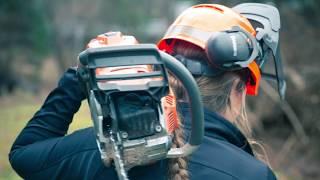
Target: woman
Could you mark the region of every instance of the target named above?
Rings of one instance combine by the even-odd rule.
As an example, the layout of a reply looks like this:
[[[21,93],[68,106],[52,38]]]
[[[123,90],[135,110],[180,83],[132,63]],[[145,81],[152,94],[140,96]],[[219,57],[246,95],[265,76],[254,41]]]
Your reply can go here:
[[[171,175],[176,179],[180,179],[180,177],[194,179],[243,179],[247,180],[254,179],[277,179],[268,166],[258,159],[259,154],[254,152],[251,146],[254,142],[251,137],[251,128],[246,115],[245,104],[246,94],[253,95],[257,95],[261,76],[258,61],[265,52],[257,53],[257,48],[254,44],[259,44],[254,37],[256,32],[248,20],[231,9],[224,6],[213,4],[201,4],[192,7],[182,12],[169,28],[164,37],[159,41],[158,48],[174,56],[184,64],[194,76],[197,82],[201,92],[205,109],[205,135],[204,142],[188,161],[180,159],[183,163],[177,163],[175,170]],[[190,123],[187,115],[188,107],[184,102],[186,98],[183,88],[179,82],[173,79],[171,84],[177,97],[178,101],[182,102],[180,110],[187,132]],[[188,167],[189,172],[184,171]]]
[[[256,94],[259,77],[251,74],[256,65],[232,71],[219,70],[207,64],[202,72],[208,72],[209,76],[204,73],[196,74],[186,62],[190,60],[198,62],[204,62],[208,59],[203,46],[179,37],[173,30],[172,36],[167,34],[159,43],[159,48],[164,50],[181,60],[195,75],[203,95],[203,100],[205,107],[205,137],[203,143],[197,151],[188,159],[180,158],[168,161],[164,160],[145,166],[131,168],[128,173],[130,179],[242,179],[276,179],[274,175],[268,166],[256,159],[248,141],[243,134],[249,135],[250,129],[247,125],[245,114],[245,94],[251,91]],[[102,163],[92,128],[83,129],[69,135],[65,135],[74,115],[78,110],[85,95],[77,77],[75,69],[69,69],[60,80],[58,86],[49,95],[41,108],[28,123],[17,138],[12,147],[9,157],[11,165],[20,176],[26,179],[118,179],[114,167],[107,167]],[[188,105],[183,102],[187,99],[179,82],[172,78],[172,85],[178,98],[181,103],[179,108],[184,125],[184,133],[181,128],[176,130],[174,143],[179,147],[183,142],[184,134],[188,135],[190,124]],[[207,13],[207,8],[226,11],[238,15],[230,9],[222,6],[214,5],[206,5],[202,7],[196,6],[191,10],[204,8]],[[201,16],[192,16],[199,19],[203,21]]]

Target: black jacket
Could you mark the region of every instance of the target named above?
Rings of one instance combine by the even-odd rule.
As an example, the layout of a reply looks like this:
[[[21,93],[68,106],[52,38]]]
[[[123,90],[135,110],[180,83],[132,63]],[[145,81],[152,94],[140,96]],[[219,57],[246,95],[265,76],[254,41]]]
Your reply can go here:
[[[74,113],[78,111],[82,101],[85,97],[81,90],[74,69],[69,69],[59,82],[58,87],[53,90],[49,95],[41,108],[33,117],[19,135],[13,145],[9,155],[9,159],[12,166],[19,175],[26,179],[106,179],[110,180],[117,179],[116,173],[113,167],[105,167],[102,162],[98,151],[93,128],[88,128],[77,131],[69,135],[66,135],[69,125],[72,121]],[[190,179],[205,180],[209,179],[224,180],[271,180],[276,179],[273,173],[266,165],[259,161],[253,156],[252,151],[246,139],[235,126],[215,113],[205,110],[205,136],[202,144],[198,150],[193,154],[188,162],[190,175]],[[166,179],[167,169],[167,161],[163,160],[150,165],[132,168],[128,173],[130,179],[150,179],[155,180]],[[186,135],[189,131],[190,125],[188,106],[182,103],[180,110],[185,119]]]

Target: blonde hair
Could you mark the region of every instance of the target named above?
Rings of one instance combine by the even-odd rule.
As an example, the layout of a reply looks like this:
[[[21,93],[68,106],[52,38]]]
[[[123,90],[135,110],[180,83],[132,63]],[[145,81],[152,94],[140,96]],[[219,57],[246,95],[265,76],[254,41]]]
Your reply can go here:
[[[243,73],[241,72],[227,72],[222,75],[215,77],[207,77],[203,76],[196,78],[199,88],[202,94],[204,106],[208,109],[219,113],[224,114],[227,108],[230,108],[231,112],[235,111],[233,107],[231,107],[230,100],[230,96],[232,88],[236,86],[237,93],[243,93],[241,103],[240,112],[234,112],[238,115],[233,120],[229,121],[233,124],[242,132],[247,139],[251,147],[256,158],[264,162],[270,166],[269,161],[267,157],[265,149],[262,144],[258,142],[253,138],[252,133],[252,126],[248,119],[246,111],[246,101],[245,97],[246,89],[246,83],[245,78],[241,77]]]
[[[195,77],[202,95],[203,104],[207,109],[223,114],[226,112],[227,108],[230,108],[231,112],[235,111],[233,107],[231,107],[231,92],[234,87],[237,93],[245,93],[246,91],[246,84],[248,76],[248,71],[245,69],[235,71],[227,71],[219,75],[212,77],[203,76]],[[270,165],[268,160],[263,146],[252,138],[252,128],[250,123],[247,118],[246,109],[245,95],[243,94],[241,104],[240,113],[236,116],[235,120],[231,121],[245,136],[252,147],[255,155],[258,159]],[[192,44],[181,41],[177,41],[175,44],[173,54],[174,55],[178,54],[188,58],[196,59],[201,60],[206,60],[206,55],[203,50],[199,47]],[[170,84],[175,94],[178,101],[186,101],[187,96],[184,89],[182,85],[179,81],[174,78],[170,78]],[[187,164],[184,158],[185,162],[181,163],[183,166],[180,167],[184,173],[183,174],[184,176],[175,175],[175,173],[180,172],[180,170],[172,172],[173,171],[169,171],[169,175],[170,179],[188,179],[188,175],[183,168],[187,168]],[[181,129],[177,130],[180,135],[175,137],[176,141],[181,141],[183,131]],[[174,165],[179,163],[176,159],[175,163],[169,163],[169,168],[177,169],[178,166]],[[261,150],[258,154],[257,148]]]

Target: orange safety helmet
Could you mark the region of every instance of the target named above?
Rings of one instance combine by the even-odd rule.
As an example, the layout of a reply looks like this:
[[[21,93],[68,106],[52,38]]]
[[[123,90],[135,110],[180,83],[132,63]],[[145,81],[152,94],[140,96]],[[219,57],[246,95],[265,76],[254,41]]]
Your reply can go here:
[[[256,33],[254,29],[248,20],[248,19],[229,8],[222,5],[214,4],[200,4],[187,9],[177,18],[169,28],[166,33],[164,37],[159,41],[158,45],[159,49],[171,54],[176,41],[178,40],[182,40],[186,42],[191,43],[199,47],[204,50],[206,49],[207,42],[212,34],[216,32],[224,31],[232,29],[234,27],[238,27],[254,37]],[[258,65],[254,60],[245,66],[249,69],[251,80],[246,84],[247,90],[247,94],[252,95],[257,95],[260,81],[261,77],[261,73]]]

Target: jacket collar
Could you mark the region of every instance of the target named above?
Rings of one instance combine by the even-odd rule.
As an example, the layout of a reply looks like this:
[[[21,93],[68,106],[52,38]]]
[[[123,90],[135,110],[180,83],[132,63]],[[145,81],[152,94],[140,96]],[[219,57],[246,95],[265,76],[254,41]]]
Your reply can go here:
[[[236,126],[235,126],[229,121],[217,113],[204,108],[204,113],[205,121],[204,125],[205,127],[205,135],[211,137],[225,141],[226,141],[240,148],[253,156],[253,152],[246,138]],[[190,108],[188,104],[186,103],[179,103],[178,107],[181,114],[184,118],[185,123],[184,121],[185,127],[186,129],[190,130],[191,123],[190,116]]]

